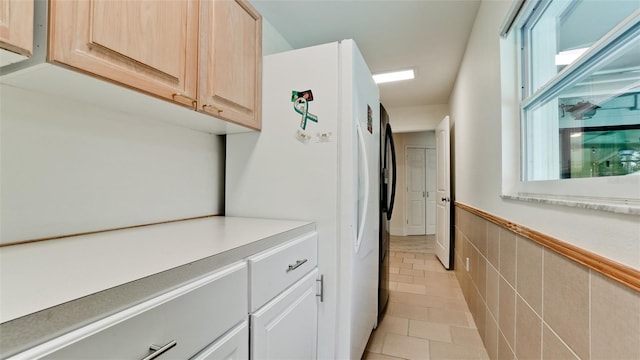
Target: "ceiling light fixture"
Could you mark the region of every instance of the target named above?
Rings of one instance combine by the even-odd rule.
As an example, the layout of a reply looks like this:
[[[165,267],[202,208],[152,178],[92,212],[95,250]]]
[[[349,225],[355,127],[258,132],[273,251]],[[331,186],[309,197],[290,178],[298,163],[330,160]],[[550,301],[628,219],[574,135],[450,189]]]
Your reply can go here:
[[[408,70],[404,70],[392,72],[382,73],[372,75],[375,83],[379,84],[389,82],[397,81],[415,79],[414,69],[410,69]]]

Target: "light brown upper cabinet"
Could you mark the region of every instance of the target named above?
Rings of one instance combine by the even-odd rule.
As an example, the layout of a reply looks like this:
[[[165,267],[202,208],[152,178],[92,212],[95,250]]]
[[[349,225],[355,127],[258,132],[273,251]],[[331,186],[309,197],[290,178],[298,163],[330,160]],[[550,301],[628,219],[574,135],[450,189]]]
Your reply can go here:
[[[33,52],[33,35],[34,13],[34,0],[0,0],[0,48],[25,56],[31,56]]]
[[[49,61],[73,68],[195,109],[201,112],[254,129],[260,129],[261,57],[261,17],[246,0],[186,0],[176,1],[154,0],[132,0],[124,1],[102,0],[71,1],[67,0],[50,0]]]
[[[245,0],[214,0],[216,1],[201,1],[200,22],[200,38],[199,106],[201,110],[212,113],[221,118],[255,129],[261,129],[261,59],[262,19],[259,13]]]

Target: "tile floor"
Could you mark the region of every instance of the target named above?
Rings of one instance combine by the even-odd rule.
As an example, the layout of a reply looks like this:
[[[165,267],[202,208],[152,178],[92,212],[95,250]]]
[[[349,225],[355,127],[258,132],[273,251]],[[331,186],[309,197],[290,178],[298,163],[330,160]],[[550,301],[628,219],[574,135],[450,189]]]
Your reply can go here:
[[[454,273],[445,270],[433,253],[433,236],[420,236],[396,237],[392,236],[390,248],[390,298],[386,314],[376,330],[371,334],[363,360],[428,359],[489,359],[461,291]]]

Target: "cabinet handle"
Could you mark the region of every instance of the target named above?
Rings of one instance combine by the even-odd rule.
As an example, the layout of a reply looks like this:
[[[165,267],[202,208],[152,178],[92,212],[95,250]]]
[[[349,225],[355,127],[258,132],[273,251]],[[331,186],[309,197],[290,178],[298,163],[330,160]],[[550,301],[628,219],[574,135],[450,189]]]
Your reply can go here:
[[[176,340],[173,340],[163,346],[153,345],[150,346],[149,349],[155,351],[141,360],[151,360],[156,358],[175,346],[177,345],[177,344]]]
[[[180,97],[188,100],[191,101],[192,105],[194,110],[197,110],[197,100],[194,98],[184,94],[180,93],[176,93],[172,94],[172,100],[173,98],[174,102],[176,97]]]
[[[324,300],[324,276],[322,275],[320,275],[320,279],[315,279],[317,280],[315,281],[320,283],[320,293],[315,295],[318,297],[320,297],[320,302],[323,302]]]
[[[286,272],[288,272],[292,271],[296,269],[308,261],[308,259],[305,259],[301,260],[297,260],[295,264],[290,264]]]
[[[210,112],[206,110],[208,109],[206,108],[210,108],[214,111],[218,113],[216,114],[219,114],[224,111],[223,110],[216,107],[212,105],[208,104],[204,104],[202,107],[205,112]]]

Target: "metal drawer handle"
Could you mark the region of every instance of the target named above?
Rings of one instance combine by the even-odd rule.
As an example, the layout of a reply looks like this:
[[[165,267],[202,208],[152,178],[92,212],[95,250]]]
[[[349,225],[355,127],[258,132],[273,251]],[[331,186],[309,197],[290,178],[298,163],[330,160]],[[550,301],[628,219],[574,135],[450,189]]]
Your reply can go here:
[[[292,271],[296,269],[308,261],[308,259],[305,259],[301,260],[297,260],[295,264],[293,264],[289,265],[287,271],[285,272],[289,272]]]
[[[177,345],[177,340],[173,340],[163,346],[153,345],[150,346],[149,349],[155,351],[141,360],[151,360],[156,358],[175,346]]]

